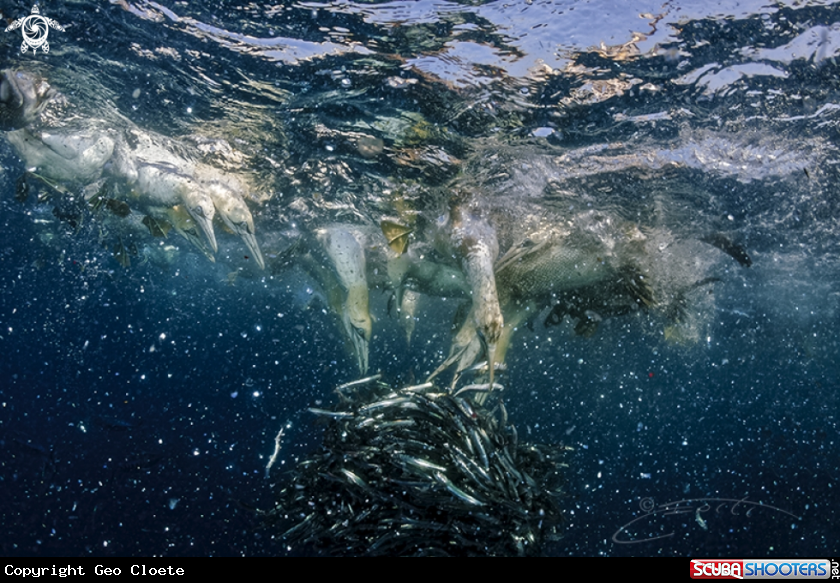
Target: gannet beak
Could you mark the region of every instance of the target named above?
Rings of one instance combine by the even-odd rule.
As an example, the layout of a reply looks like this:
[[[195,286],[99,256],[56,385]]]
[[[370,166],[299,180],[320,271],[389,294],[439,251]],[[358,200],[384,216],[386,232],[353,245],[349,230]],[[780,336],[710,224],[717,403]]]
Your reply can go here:
[[[261,269],[265,270],[265,262],[254,234],[247,231],[244,231],[240,233],[243,240]]]
[[[372,336],[372,323],[369,310],[368,295],[368,289],[364,285],[352,286],[348,291],[347,299],[343,308],[343,320],[347,334],[353,346],[361,374],[365,374],[368,370],[369,360],[369,343]]]
[[[356,357],[360,372],[363,376],[367,372],[369,364],[369,340],[371,332],[363,327],[354,325],[351,317],[349,308],[345,305],[344,313],[342,318],[346,333],[352,345],[353,350]]]
[[[367,372],[369,365],[369,343],[364,335],[364,331],[360,329],[351,326],[350,335],[360,372],[363,376]]]
[[[194,229],[186,230],[177,228],[177,232],[181,235],[211,261],[215,263],[215,258],[212,252],[208,248],[205,243],[200,237]]]
[[[488,343],[487,349],[489,372],[489,385],[491,392],[494,388],[495,359],[496,349],[496,342],[492,343]]]
[[[399,305],[400,312],[399,313],[400,323],[406,334],[407,343],[410,347],[413,332],[415,328],[415,316],[417,311],[420,294],[410,290],[405,290],[402,295]]]
[[[191,215],[202,232],[206,237],[214,253],[218,252],[218,248],[212,223],[212,215],[208,217],[204,213],[198,212],[191,212]]]

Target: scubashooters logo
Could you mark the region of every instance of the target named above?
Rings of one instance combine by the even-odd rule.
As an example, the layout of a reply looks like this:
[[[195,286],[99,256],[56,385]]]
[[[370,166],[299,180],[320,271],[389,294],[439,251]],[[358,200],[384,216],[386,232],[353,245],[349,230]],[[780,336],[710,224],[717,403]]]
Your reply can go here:
[[[690,574],[691,579],[783,579],[793,580],[814,579],[829,579],[832,573],[830,561],[825,559],[785,559],[777,560],[745,559],[695,559],[691,561]]]
[[[26,53],[28,47],[32,49],[33,53],[37,53],[37,49],[41,48],[44,54],[49,52],[49,45],[47,41],[49,28],[53,28],[64,33],[65,30],[59,23],[54,20],[41,15],[37,4],[33,6],[30,15],[19,19],[15,21],[4,30],[7,32],[21,28],[23,37],[23,42],[21,46],[21,53]]]

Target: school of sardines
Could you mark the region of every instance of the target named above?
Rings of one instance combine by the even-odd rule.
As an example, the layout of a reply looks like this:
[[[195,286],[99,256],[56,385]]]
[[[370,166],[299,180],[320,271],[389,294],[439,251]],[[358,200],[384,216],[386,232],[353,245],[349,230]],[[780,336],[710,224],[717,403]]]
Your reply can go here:
[[[281,526],[284,543],[300,549],[311,548],[328,555],[475,556],[532,556],[541,554],[544,542],[560,538],[563,461],[567,447],[521,443],[500,398],[492,411],[468,398],[470,386],[456,393],[440,392],[430,383],[396,390],[382,382],[375,382],[338,391],[341,403],[333,409],[309,409],[326,422],[322,449],[299,462],[268,518],[273,527]]]

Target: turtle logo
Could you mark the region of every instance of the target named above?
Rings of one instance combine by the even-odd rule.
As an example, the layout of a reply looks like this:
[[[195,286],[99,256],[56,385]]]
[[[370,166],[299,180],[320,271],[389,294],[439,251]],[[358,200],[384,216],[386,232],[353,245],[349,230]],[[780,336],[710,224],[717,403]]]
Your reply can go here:
[[[49,45],[47,41],[48,31],[50,27],[63,32],[66,30],[54,20],[41,15],[37,4],[33,6],[30,15],[19,19],[15,21],[4,30],[8,32],[22,27],[23,42],[21,46],[21,53],[26,53],[28,47],[32,48],[33,53],[37,53],[37,49],[41,48],[44,53],[49,53]]]

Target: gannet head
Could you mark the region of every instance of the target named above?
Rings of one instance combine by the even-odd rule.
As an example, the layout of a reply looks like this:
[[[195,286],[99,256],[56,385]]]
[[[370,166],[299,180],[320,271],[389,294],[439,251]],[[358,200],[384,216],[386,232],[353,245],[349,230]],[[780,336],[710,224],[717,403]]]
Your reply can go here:
[[[242,198],[230,189],[219,183],[209,184],[208,192],[214,203],[215,208],[225,224],[230,230],[241,237],[259,265],[261,269],[265,269],[265,262],[255,237],[255,229],[252,215]]]
[[[182,190],[181,197],[183,203],[190,215],[207,238],[214,253],[218,251],[218,248],[212,223],[215,213],[215,208],[212,200],[207,194],[191,188]]]
[[[372,333],[372,325],[369,307],[369,294],[366,273],[366,262],[364,249],[351,228],[340,225],[317,229],[315,233],[332,265],[332,271],[336,277],[336,282],[346,293],[341,309],[341,316],[345,331],[354,349],[361,373],[366,373],[368,366],[369,343]]]

